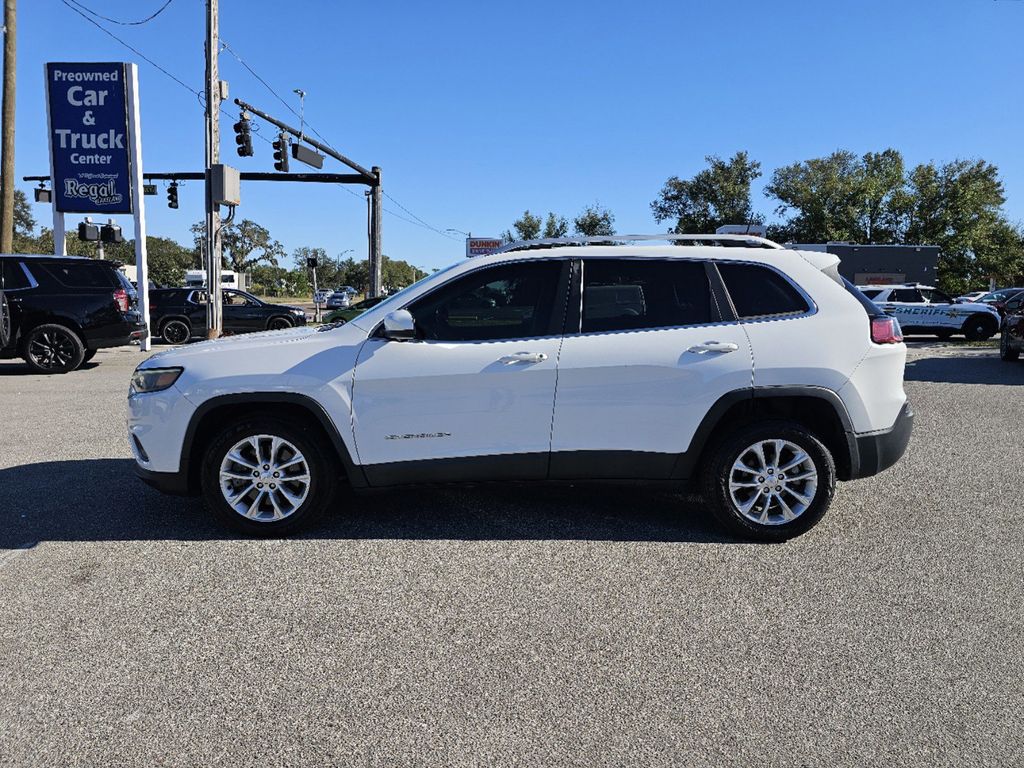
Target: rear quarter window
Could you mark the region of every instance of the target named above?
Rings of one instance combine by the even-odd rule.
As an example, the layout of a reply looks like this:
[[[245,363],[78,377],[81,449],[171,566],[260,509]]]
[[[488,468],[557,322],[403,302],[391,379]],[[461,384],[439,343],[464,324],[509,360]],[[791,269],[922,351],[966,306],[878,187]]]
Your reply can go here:
[[[84,262],[80,263],[62,263],[58,262],[40,265],[42,269],[61,285],[70,288],[120,288],[121,286],[114,269],[104,264]]]
[[[740,318],[749,318],[786,315],[803,313],[809,310],[807,302],[788,280],[775,271],[766,267],[752,264],[718,262],[718,268],[737,313]]]

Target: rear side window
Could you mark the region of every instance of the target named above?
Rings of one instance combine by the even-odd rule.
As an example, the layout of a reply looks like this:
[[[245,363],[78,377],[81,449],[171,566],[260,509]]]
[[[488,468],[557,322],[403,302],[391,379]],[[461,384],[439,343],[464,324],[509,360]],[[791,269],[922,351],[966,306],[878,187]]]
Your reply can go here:
[[[894,289],[891,293],[889,301],[895,302],[918,303],[922,303],[925,299],[917,289],[908,288],[906,289]]]
[[[747,318],[793,314],[806,312],[809,308],[807,302],[787,280],[774,270],[758,265],[723,262],[718,262],[718,268],[737,313],[740,318]]]
[[[63,263],[57,262],[43,265],[42,269],[64,286],[74,288],[120,288],[121,286],[112,268],[103,264],[86,262],[76,263]]]
[[[589,259],[584,261],[583,278],[582,333],[695,325],[712,321],[711,298],[704,263],[684,260],[612,259]]]
[[[4,290],[15,290],[32,287],[26,274],[21,262],[13,259],[2,259],[0,263],[2,270],[3,286]]]

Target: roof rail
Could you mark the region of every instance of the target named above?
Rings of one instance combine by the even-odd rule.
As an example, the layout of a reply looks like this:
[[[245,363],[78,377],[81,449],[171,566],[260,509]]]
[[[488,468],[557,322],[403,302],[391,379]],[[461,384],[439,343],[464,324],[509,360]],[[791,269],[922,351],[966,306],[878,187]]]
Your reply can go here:
[[[602,236],[576,236],[518,241],[506,244],[495,252],[498,253],[576,245],[618,245],[632,242],[647,241],[657,241],[677,243],[707,244],[725,247],[749,247],[775,249],[784,249],[779,244],[767,239],[751,235],[715,234],[706,235],[686,234],[669,234],[618,234]]]

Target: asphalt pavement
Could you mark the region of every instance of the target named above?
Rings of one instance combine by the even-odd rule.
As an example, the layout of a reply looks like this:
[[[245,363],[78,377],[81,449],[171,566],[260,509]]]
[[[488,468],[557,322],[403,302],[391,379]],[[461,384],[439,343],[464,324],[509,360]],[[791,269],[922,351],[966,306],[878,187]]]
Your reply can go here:
[[[134,478],[124,431],[125,395],[138,350],[101,351],[87,368],[64,376],[36,377],[16,361],[0,361],[0,765],[689,766],[1021,765],[1024,761],[1024,530],[1022,513],[1024,452],[1024,364],[1002,364],[991,349],[931,343],[911,350],[906,387],[917,412],[914,437],[902,463],[876,478],[841,485],[831,511],[813,531],[784,545],[734,544],[714,527],[695,500],[665,492],[618,488],[493,487],[406,491],[358,497],[297,539],[245,541],[216,528],[197,501],[163,497]]]

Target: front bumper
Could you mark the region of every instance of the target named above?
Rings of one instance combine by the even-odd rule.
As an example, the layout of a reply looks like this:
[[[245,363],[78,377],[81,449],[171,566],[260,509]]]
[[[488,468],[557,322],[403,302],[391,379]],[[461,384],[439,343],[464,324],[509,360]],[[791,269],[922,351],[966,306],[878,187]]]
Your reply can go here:
[[[894,465],[903,455],[909,443],[913,425],[914,412],[908,400],[904,405],[891,428],[882,432],[855,436],[857,461],[850,479],[858,479],[875,475]]]

